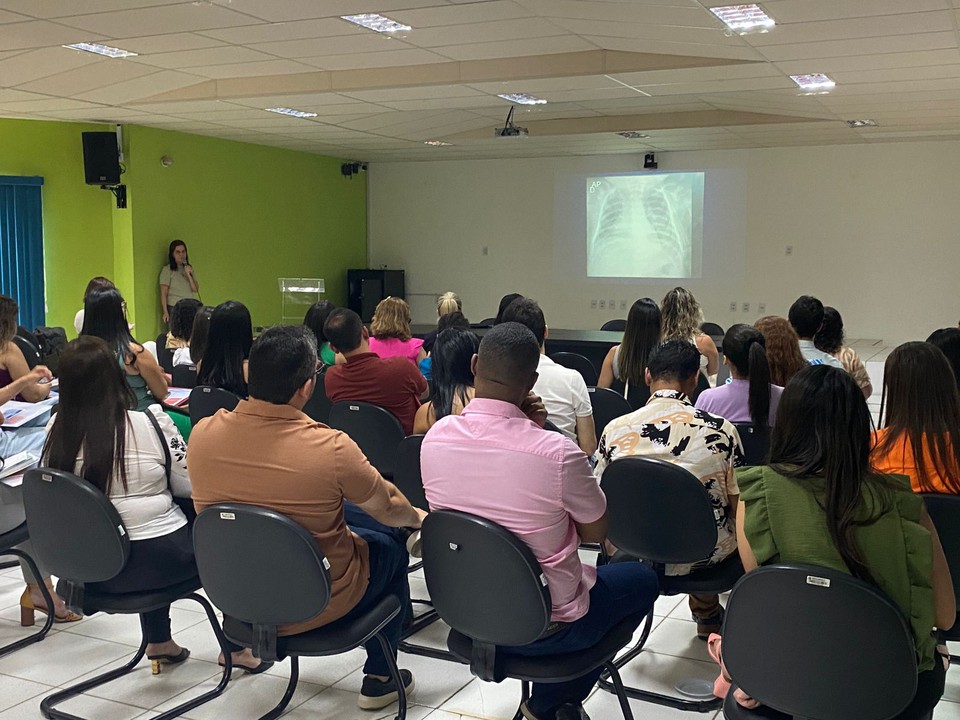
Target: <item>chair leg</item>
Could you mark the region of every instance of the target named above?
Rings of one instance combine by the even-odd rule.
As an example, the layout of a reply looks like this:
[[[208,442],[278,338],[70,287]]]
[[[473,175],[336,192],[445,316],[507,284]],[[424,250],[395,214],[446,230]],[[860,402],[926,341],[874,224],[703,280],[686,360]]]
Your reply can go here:
[[[45,718],[64,720],[85,720],[87,719],[56,709],[56,706],[91,689],[98,687],[132,672],[145,655],[147,640],[144,626],[141,618],[141,628],[142,636],[141,643],[134,656],[124,665],[45,697],[41,702],[40,709]],[[184,598],[196,601],[203,607],[225,656],[225,666],[221,679],[216,688],[159,715],[153,720],[168,720],[182,715],[222,694],[227,686],[232,668],[232,658],[226,647],[227,642],[212,607],[203,597],[194,592]]]
[[[295,692],[299,678],[299,658],[296,656],[290,656],[291,667],[289,680],[283,696],[276,706],[268,712],[260,717],[259,720],[274,720],[280,716],[285,710],[289,704]]]
[[[54,604],[51,593],[47,587],[34,560],[27,554],[15,548],[9,548],[3,551],[0,555],[14,555],[23,559],[39,587],[46,606],[51,611],[47,613],[43,628],[19,640],[10,643],[0,648],[0,658],[19,649],[44,639],[53,625],[55,617]]]
[[[386,637],[382,632],[378,632],[375,636],[377,638],[387,662],[390,675],[398,690],[398,712],[395,720],[406,720],[407,704],[406,693],[393,651]]]
[[[428,600],[412,600],[412,602],[430,606],[431,609],[418,616],[409,627],[405,630],[399,645],[399,650],[407,654],[416,655],[463,664],[461,659],[449,651],[408,642],[406,640],[438,620],[439,616]]]
[[[608,661],[605,665],[614,686],[619,703],[625,720],[634,720],[627,695],[616,665],[612,661]]]
[[[701,713],[715,711],[722,706],[722,699],[716,698],[709,700],[690,700],[639,689],[631,686],[623,686],[621,681],[622,690],[626,697],[636,699],[685,711],[693,711]],[[653,608],[647,616],[644,628],[640,638],[630,650],[608,664],[619,671],[631,660],[638,656],[643,650],[652,628],[653,618]],[[620,691],[616,686],[618,681],[613,679],[613,675],[608,668],[603,672],[598,683],[599,687],[608,692],[620,695]]]

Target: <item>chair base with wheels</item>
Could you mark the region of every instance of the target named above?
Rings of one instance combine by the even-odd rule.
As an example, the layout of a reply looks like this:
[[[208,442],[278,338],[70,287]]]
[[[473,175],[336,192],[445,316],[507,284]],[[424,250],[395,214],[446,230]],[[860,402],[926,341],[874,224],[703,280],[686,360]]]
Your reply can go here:
[[[179,716],[221,695],[227,687],[232,670],[231,653],[226,648],[226,640],[212,606],[205,598],[195,592],[202,586],[198,577],[164,590],[136,593],[112,594],[81,589],[73,583],[61,581],[57,589],[69,606],[81,606],[85,615],[103,612],[110,614],[135,614],[157,609],[180,599],[190,599],[199,603],[204,610],[224,654],[225,664],[221,679],[215,688],[156,716],[160,720],[168,720]],[[84,720],[79,716],[59,710],[56,706],[83,693],[126,675],[135,670],[145,655],[147,643],[146,635],[143,631],[141,642],[135,654],[126,664],[45,697],[39,705],[44,718],[58,718],[64,720]]]
[[[388,596],[383,599],[373,608],[356,619],[336,621],[317,629],[294,635],[276,637],[276,659],[290,658],[290,678],[284,693],[277,705],[258,720],[273,720],[282,714],[292,699],[299,681],[299,656],[317,657],[341,654],[361,646],[373,638],[377,639],[386,658],[392,679],[398,689],[398,706],[397,720],[405,720],[407,707],[406,695],[397,665],[383,629],[401,610],[399,598]],[[224,632],[230,641],[246,647],[256,647],[257,643],[254,625],[224,616]]]
[[[33,558],[15,547],[28,539],[28,532],[26,522],[8,532],[0,535],[0,556],[12,555],[23,559],[37,583],[47,608],[54,608],[54,602],[48,589]],[[53,625],[55,614],[52,610],[46,614],[46,621],[40,630],[21,639],[10,643],[0,648],[0,658],[33,643],[43,640]],[[10,566],[15,566],[17,562],[13,562]]]

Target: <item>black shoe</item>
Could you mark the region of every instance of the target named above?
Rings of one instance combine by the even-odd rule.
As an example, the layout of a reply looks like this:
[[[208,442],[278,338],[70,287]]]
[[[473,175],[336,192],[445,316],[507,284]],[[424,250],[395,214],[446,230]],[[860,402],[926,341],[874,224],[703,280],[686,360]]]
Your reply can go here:
[[[273,661],[262,661],[257,665],[252,667],[234,663],[231,666],[231,672],[235,670],[241,670],[248,674],[254,675],[262,673],[270,669],[274,665]],[[219,667],[225,667],[225,662],[218,662]]]
[[[591,720],[581,704],[564,703],[557,708],[554,716],[556,720]]]
[[[725,610],[721,607],[719,612],[708,618],[703,618],[693,617],[697,624],[697,637],[702,640],[706,641],[712,633],[720,633],[725,615]]]
[[[370,676],[364,676],[357,706],[365,710],[375,710],[380,709],[398,701],[399,693],[392,679],[382,681]],[[414,679],[410,670],[400,669],[400,676],[408,699],[414,689]]]

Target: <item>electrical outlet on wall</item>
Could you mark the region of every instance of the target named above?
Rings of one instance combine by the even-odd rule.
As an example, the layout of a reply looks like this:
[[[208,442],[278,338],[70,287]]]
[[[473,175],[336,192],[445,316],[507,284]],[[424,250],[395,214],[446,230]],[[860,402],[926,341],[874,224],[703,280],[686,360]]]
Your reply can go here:
[[[489,250],[488,246],[483,246],[482,249],[482,255],[484,256],[488,256],[489,254]]]
[[[620,302],[620,310],[624,312],[627,308],[627,301],[623,299]]]
[[[598,306],[598,300],[596,299],[592,299],[590,305],[591,309],[596,310]]]
[[[608,302],[608,308],[613,312],[616,308],[616,300],[611,298]]]
[[[729,311],[732,312],[736,312],[737,308],[737,303],[736,301],[732,301],[729,306]]]
[[[747,314],[750,310],[750,303],[745,301],[742,305],[742,312]]]
[[[785,255],[787,256],[791,256],[793,255],[794,247],[791,245],[787,245],[785,248]]]
[[[599,309],[603,310],[606,309],[606,300],[601,299],[600,301],[599,299]]]
[[[762,314],[766,313],[766,302],[762,302],[758,304],[758,312]]]

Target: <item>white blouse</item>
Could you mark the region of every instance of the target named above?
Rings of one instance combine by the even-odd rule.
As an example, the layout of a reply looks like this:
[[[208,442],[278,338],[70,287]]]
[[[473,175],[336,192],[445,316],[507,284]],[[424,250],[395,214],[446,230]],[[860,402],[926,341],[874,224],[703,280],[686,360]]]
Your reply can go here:
[[[144,412],[128,411],[124,458],[127,484],[126,492],[117,476],[111,484],[110,498],[117,510],[132,541],[150,539],[169,534],[187,524],[186,518],[171,496],[190,497],[191,491],[186,462],[186,444],[173,422],[159,405],[152,405]],[[151,413],[157,420],[164,437],[163,441],[169,450],[171,462],[171,477],[168,485],[165,468],[165,456],[160,437],[145,413]],[[82,470],[82,451],[76,462],[75,473],[80,474]]]

